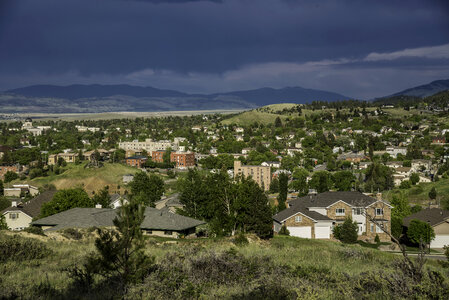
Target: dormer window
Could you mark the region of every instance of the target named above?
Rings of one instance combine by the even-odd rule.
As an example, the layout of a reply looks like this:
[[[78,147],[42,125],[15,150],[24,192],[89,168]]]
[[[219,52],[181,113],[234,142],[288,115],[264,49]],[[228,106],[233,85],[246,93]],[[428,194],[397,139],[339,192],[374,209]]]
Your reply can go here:
[[[343,208],[337,208],[336,211],[336,216],[345,216],[345,209]]]

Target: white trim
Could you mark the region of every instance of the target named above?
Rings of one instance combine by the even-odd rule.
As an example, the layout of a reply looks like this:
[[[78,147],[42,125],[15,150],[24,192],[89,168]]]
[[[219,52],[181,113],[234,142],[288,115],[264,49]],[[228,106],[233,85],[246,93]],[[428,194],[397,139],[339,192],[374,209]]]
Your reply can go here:
[[[394,207],[382,200],[378,200],[369,205],[364,208],[367,208],[373,205],[374,204],[378,203],[379,202],[380,202],[386,205],[391,208],[392,208]]]
[[[303,213],[299,212],[298,212],[294,214],[293,214],[281,221],[281,223],[283,223],[288,219],[292,217],[298,215],[296,214],[300,214],[310,219],[315,222],[319,222],[318,221],[308,216]]]
[[[7,210],[9,211],[5,211],[2,215],[6,215],[8,213],[13,213],[20,212],[27,216],[31,218],[33,218],[33,217],[25,213],[24,211],[20,210]]]
[[[347,205],[351,207],[351,208],[355,206],[353,206],[351,205],[342,200],[339,200],[326,207],[324,208],[329,208],[339,202],[342,202]]]

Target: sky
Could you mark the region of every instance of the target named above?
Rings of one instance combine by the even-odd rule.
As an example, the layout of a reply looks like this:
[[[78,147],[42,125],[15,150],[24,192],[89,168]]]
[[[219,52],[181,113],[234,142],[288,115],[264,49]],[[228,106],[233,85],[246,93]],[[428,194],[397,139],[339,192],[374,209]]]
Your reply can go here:
[[[441,79],[449,79],[449,1],[443,0],[226,0],[0,0],[0,91],[37,84],[67,85],[72,84],[127,84],[177,90],[192,93],[212,93],[268,87],[278,88],[293,86],[331,91],[361,99],[370,99],[394,93],[407,88]]]

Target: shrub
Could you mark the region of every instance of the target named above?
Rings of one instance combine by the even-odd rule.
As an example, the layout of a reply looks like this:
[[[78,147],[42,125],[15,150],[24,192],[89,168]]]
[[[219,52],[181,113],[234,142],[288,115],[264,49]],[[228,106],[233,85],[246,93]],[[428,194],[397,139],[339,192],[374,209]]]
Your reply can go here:
[[[435,234],[433,228],[428,223],[415,219],[413,219],[410,223],[410,224],[407,231],[407,236],[410,240],[412,242],[416,244],[429,244],[431,240],[435,239]]]
[[[377,233],[374,240],[375,242],[375,243],[379,244],[380,243],[380,239]]]
[[[51,254],[52,252],[44,243],[35,239],[31,238],[26,238],[15,235],[14,236],[0,235],[0,262],[13,261],[23,261],[43,258]]]
[[[358,234],[358,226],[357,222],[353,222],[351,218],[346,218],[343,224],[338,225],[334,227],[333,232],[334,237],[338,239],[344,243],[355,243],[357,242]]]
[[[73,228],[67,228],[62,231],[62,235],[67,238],[69,239],[78,240],[82,239],[83,237],[82,233],[77,230]]]
[[[449,260],[449,245],[446,245],[442,248],[444,248],[444,253],[447,258],[448,262]]]
[[[233,241],[235,245],[242,246],[247,245],[249,242],[245,235],[242,233],[239,234],[235,237]]]
[[[279,235],[284,235],[289,236],[290,234],[290,233],[286,226],[285,227],[285,223],[281,228],[279,232]]]
[[[45,234],[42,228],[40,227],[35,226],[32,226],[25,228],[23,231],[33,234],[45,236]]]

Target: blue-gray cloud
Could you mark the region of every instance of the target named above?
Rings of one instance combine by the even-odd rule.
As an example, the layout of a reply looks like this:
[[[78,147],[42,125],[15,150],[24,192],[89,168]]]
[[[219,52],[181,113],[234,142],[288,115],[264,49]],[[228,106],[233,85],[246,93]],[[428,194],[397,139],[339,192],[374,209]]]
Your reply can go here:
[[[449,44],[449,13],[447,1],[377,1],[327,0],[323,1],[301,0],[272,1],[268,0],[250,1],[238,0],[218,1],[145,1],[39,0],[0,1],[4,6],[0,7],[0,89],[12,88],[47,79],[69,84],[73,81],[131,81],[144,85],[153,85],[199,92],[205,91],[249,87],[259,84],[275,86],[295,84],[326,89],[331,73],[335,81],[331,86],[344,86],[349,89],[340,93],[352,95],[359,94],[367,95],[377,93],[371,87],[372,82],[382,82],[374,76],[384,76],[387,69],[396,74],[405,68],[414,69],[418,65],[426,70],[426,75],[412,72],[414,77],[406,76],[410,84],[441,76],[447,65],[442,58],[393,57],[408,49],[421,49]],[[333,61],[346,58],[347,63],[314,69],[313,82],[293,72],[269,76],[269,71],[249,78],[239,82],[228,79],[227,74],[244,73],[255,66],[296,66],[319,61]],[[338,78],[336,70],[367,75],[354,77],[347,75]],[[393,78],[389,86],[405,84]],[[353,80],[349,85],[340,81],[347,79]],[[227,78],[221,86],[219,80]],[[148,76],[152,72],[157,75]]]

